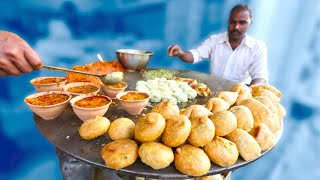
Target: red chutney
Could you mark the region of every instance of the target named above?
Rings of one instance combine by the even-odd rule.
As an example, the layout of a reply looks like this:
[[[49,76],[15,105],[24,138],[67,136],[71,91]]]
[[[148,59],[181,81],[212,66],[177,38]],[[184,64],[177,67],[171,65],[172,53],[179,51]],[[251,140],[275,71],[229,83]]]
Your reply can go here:
[[[90,96],[92,97],[87,97],[76,102],[75,105],[75,106],[85,108],[95,108],[103,106],[108,104],[110,101],[109,99],[103,96]]]
[[[67,80],[63,78],[59,78],[51,77],[53,78],[48,78],[40,79],[35,81],[34,84],[50,84],[59,83],[64,81]]]
[[[40,106],[48,106],[58,104],[64,102],[69,99],[69,96],[65,94],[61,94],[53,93],[51,94],[49,94],[41,96],[34,98],[30,98],[26,99],[26,103],[27,102],[30,104]]]

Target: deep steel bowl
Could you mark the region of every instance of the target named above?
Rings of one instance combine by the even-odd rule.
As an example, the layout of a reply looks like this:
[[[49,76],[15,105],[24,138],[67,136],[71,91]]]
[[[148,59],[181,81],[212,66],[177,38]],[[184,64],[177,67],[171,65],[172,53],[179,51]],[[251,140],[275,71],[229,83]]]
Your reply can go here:
[[[138,71],[146,68],[150,61],[153,54],[152,52],[143,50],[124,49],[118,49],[120,50],[116,50],[116,55],[118,62],[122,64],[123,65],[125,69],[129,70]]]

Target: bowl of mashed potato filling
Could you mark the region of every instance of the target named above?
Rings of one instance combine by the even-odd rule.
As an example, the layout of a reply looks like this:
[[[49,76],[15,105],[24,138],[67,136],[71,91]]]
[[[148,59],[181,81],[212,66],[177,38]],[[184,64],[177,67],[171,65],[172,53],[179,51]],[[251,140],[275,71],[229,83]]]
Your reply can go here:
[[[108,111],[109,107],[112,102],[112,100],[109,96],[101,95],[97,94],[97,95],[92,94],[89,94],[85,95],[80,95],[71,99],[70,102],[74,112],[79,118],[80,119],[85,122],[86,120],[94,118],[97,116],[103,117],[104,114]]]
[[[50,120],[54,119],[64,112],[63,111],[67,108],[69,102],[72,97],[71,95],[66,92],[60,91],[49,91],[47,92],[42,92],[30,95],[25,98],[24,101],[34,113],[38,115],[42,118],[46,120]]]

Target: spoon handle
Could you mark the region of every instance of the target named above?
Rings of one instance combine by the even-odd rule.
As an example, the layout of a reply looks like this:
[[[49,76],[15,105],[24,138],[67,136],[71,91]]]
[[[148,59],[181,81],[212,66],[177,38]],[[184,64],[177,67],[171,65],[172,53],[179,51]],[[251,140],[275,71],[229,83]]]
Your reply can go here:
[[[104,61],[101,55],[99,54],[97,54],[98,59],[102,62],[104,62]]]
[[[65,72],[71,72],[81,74],[95,76],[99,77],[102,76],[97,74],[86,72],[76,70],[72,70],[70,69],[57,67],[53,66],[49,66],[43,65],[42,67],[46,68],[47,69],[60,71]]]

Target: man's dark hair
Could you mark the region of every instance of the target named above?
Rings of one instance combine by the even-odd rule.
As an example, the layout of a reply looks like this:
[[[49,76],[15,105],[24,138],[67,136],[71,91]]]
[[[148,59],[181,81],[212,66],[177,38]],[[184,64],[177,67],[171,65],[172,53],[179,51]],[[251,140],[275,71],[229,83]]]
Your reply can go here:
[[[234,6],[230,12],[229,17],[230,17],[233,12],[237,11],[241,11],[245,10],[249,12],[249,15],[252,20],[252,11],[250,7],[246,4],[239,4],[235,6]]]

